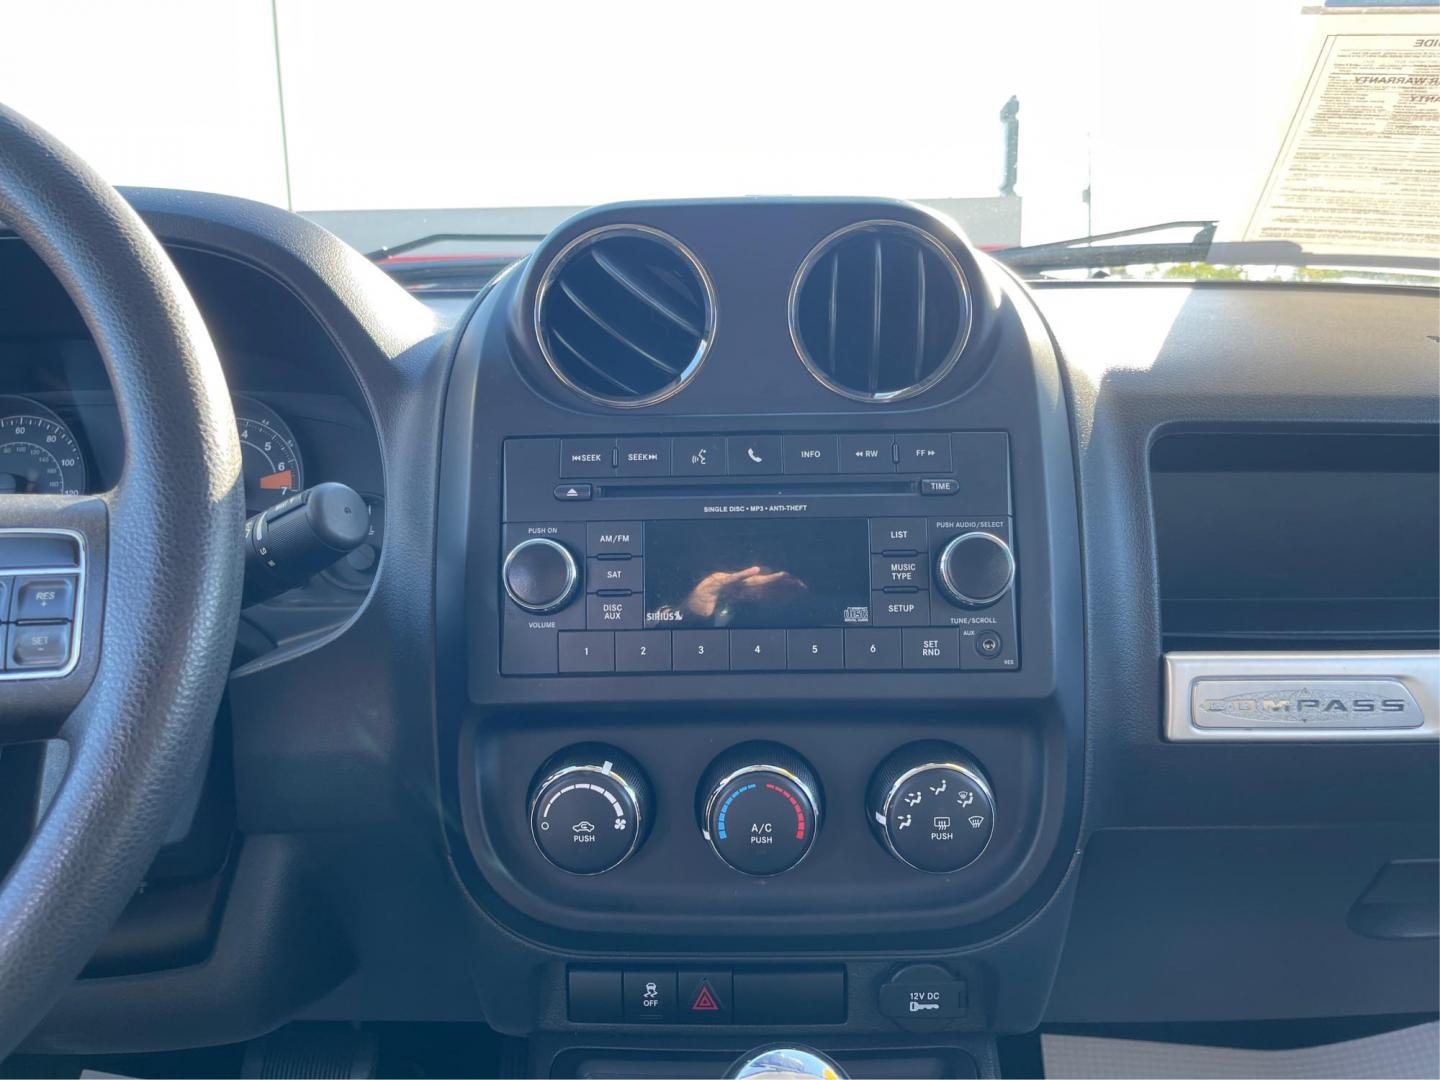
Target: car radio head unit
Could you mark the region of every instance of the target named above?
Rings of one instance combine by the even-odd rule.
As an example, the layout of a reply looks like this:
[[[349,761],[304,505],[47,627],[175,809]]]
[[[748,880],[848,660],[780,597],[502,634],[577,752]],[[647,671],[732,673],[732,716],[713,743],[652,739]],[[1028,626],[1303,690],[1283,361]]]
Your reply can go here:
[[[1000,432],[836,435],[832,434],[708,436],[690,438],[510,439],[505,444],[505,514],[500,583],[501,674],[520,676],[874,670],[1014,671],[1019,665],[1007,436]]]

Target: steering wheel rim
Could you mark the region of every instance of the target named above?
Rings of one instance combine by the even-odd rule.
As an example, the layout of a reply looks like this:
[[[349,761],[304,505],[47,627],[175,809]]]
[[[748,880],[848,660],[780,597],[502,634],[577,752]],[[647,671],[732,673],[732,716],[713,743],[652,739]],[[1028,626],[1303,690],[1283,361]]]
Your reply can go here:
[[[242,587],[243,490],[239,444],[224,375],[197,309],[158,241],[116,191],[45,130],[0,105],[0,219],[48,265],[78,308],[103,358],[115,394],[126,443],[125,469],[115,488],[100,496],[0,496],[0,528],[64,529],[80,536],[88,553],[83,615],[73,670],[53,678],[0,682],[0,742],[57,737],[68,743],[67,771],[48,809],[0,886],[0,1059],[10,1052],[64,992],[131,896],[158,849],[189,777],[202,768],[231,656]]]

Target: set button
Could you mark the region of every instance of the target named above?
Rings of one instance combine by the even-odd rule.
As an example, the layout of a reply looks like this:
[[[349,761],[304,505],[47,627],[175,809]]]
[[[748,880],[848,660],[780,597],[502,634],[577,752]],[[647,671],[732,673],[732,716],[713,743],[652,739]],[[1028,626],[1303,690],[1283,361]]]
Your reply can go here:
[[[73,636],[72,625],[76,609],[77,577],[72,574],[0,577],[0,671],[42,671],[63,668],[70,656]]]

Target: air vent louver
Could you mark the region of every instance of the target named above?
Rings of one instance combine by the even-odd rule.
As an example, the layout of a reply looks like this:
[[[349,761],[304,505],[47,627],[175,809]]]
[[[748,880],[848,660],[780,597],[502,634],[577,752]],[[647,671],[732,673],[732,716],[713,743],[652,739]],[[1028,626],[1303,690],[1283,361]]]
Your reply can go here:
[[[593,401],[628,407],[652,404],[673,395],[697,373],[714,335],[714,301],[702,267],[685,247],[664,233],[635,226],[612,226],[590,232],[571,242],[548,268],[537,293],[536,332],[549,365],[570,388]]]
[[[795,278],[790,305],[791,332],[798,352],[811,373],[830,389],[849,398],[870,402],[898,401],[922,392],[943,378],[958,360],[971,326],[971,309],[962,271],[952,254],[937,240],[914,226],[888,221],[854,225],[826,239],[806,259]]]

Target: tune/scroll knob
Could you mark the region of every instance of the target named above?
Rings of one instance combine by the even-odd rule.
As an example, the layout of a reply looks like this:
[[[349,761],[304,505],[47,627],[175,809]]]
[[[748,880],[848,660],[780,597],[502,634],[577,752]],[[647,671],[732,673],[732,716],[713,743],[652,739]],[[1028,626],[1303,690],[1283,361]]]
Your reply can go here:
[[[534,613],[547,613],[563,607],[575,595],[580,583],[580,570],[576,560],[567,547],[554,540],[536,537],[524,540],[515,546],[507,555],[502,566],[502,581],[509,598],[524,610]]]
[[[919,870],[934,873],[954,872],[976,861],[988,845],[994,832],[995,797],[982,770],[957,747],[945,742],[923,742],[903,747],[884,761],[873,776],[867,798],[868,816],[882,843],[898,859]]]
[[[732,868],[754,876],[767,876],[790,870],[809,853],[819,826],[822,809],[819,783],[809,765],[794,751],[778,744],[758,742],[735,746],[713,762],[702,781],[700,812],[702,831],[715,852]]]
[[[639,848],[649,827],[650,787],[639,765],[615,748],[594,744],[575,747],[550,759],[540,771],[530,793],[530,826],[535,843],[550,862],[568,872],[584,875],[599,874],[619,866]]]
[[[937,576],[946,597],[954,603],[967,607],[983,607],[1000,599],[1011,586],[1015,571],[1015,561],[1009,545],[1001,538],[989,532],[972,531],[953,538],[943,548],[937,560]]]

